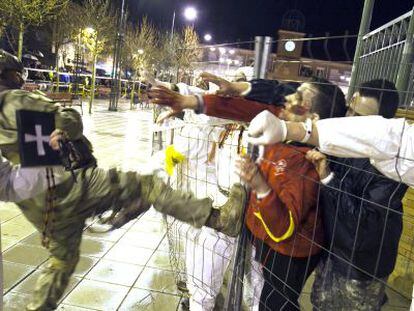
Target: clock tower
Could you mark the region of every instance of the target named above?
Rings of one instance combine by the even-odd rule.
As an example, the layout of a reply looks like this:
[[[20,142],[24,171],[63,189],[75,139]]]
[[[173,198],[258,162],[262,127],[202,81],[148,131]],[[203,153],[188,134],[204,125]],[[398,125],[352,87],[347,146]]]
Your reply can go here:
[[[296,59],[301,57],[303,48],[303,41],[297,41],[295,40],[304,38],[305,34],[300,32],[284,30],[279,30],[278,33],[277,56],[290,59],[294,58]]]

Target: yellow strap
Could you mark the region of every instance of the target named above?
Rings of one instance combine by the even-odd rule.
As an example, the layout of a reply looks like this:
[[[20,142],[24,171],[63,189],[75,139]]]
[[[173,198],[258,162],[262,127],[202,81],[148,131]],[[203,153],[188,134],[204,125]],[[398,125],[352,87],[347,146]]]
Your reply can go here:
[[[166,148],[165,153],[165,169],[168,175],[172,176],[174,172],[174,168],[177,164],[182,162],[185,160],[185,156],[181,153],[177,151],[173,145],[170,145]]]
[[[291,211],[289,211],[289,220],[290,222],[288,230],[280,237],[275,237],[270,230],[264,221],[260,212],[255,212],[254,214],[261,222],[265,230],[268,235],[274,242],[278,243],[287,239],[291,237],[294,231],[295,227],[294,221],[293,218]]]

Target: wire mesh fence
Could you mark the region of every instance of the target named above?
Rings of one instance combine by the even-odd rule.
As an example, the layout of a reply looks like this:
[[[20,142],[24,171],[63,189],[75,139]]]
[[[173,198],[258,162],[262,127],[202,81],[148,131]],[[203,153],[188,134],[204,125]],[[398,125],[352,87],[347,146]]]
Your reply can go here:
[[[259,169],[272,188],[271,199],[257,200],[253,192],[247,206],[246,227],[248,246],[244,259],[234,254],[241,237],[235,240],[209,228],[196,229],[172,219],[167,219],[171,262],[175,270],[178,284],[190,301],[190,310],[234,310],[238,308],[252,310],[311,310],[366,310],[385,308],[407,308],[410,303],[412,284],[412,231],[413,221],[410,209],[411,193],[403,183],[389,180],[373,167],[368,159],[344,159],[328,157],[327,164],[335,175],[334,179],[325,184],[305,156],[310,146],[292,144],[267,147],[258,163]],[[236,158],[247,151],[245,124],[233,121],[223,120],[187,112],[183,120],[171,122],[158,142],[156,150],[164,150],[169,144],[186,157],[176,168],[170,182],[174,188],[193,193],[198,197],[211,197],[217,209],[226,202],[231,184],[241,181],[234,169]],[[378,101],[399,93],[394,89],[390,91],[381,79],[382,85],[361,85],[357,90],[362,98],[368,92],[378,91]],[[235,275],[243,290],[243,301],[230,301],[228,295],[233,273],[241,265],[246,266],[242,275]],[[334,87],[334,91],[328,91],[329,98],[317,97],[328,104],[330,113],[324,118],[342,115],[332,115],[335,105],[345,105],[344,96],[340,89]],[[360,109],[364,106],[355,95],[347,106],[354,115],[380,114]],[[308,89],[317,92],[325,91],[332,84],[317,80],[305,83]],[[302,83],[292,100],[303,100],[306,90]],[[409,116],[406,111],[398,110],[399,116]],[[266,208],[275,212],[269,215]]]

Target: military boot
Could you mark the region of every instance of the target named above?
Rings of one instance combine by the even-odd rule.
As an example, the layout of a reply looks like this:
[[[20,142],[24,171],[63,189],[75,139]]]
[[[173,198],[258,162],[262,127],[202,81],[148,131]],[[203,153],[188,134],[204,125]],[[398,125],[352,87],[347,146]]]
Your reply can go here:
[[[231,189],[228,201],[218,209],[214,209],[211,214],[207,221],[206,226],[210,227],[231,237],[236,237],[240,233],[243,222],[243,213],[246,202],[247,196],[245,189],[241,184],[234,184]]]
[[[146,186],[143,185],[142,192],[142,198],[152,205],[158,211],[162,213],[173,217],[179,220],[189,224],[197,228],[200,228],[205,225],[210,215],[213,208],[213,200],[209,198],[197,199],[192,193],[173,189],[169,186],[161,179],[153,175],[151,184],[148,181],[148,177],[144,177],[147,182],[145,182]]]

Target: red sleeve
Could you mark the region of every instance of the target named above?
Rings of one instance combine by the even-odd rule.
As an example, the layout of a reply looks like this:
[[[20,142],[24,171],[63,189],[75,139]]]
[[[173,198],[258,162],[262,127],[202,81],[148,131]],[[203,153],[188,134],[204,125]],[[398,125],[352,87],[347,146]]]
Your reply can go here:
[[[216,95],[203,95],[205,113],[206,115],[216,117],[233,120],[239,121],[250,122],[256,115],[265,110],[267,110],[276,115],[278,115],[283,107],[279,106],[275,106],[247,100],[243,98],[239,97],[224,97]]]
[[[261,218],[262,223],[273,236],[279,238],[285,236],[284,240],[292,235],[286,236],[290,228],[296,231],[298,227],[308,215],[309,210],[315,205],[318,186],[316,173],[311,163],[306,160],[303,153],[294,150],[289,156],[285,154],[286,164],[285,168],[280,163],[271,161],[271,164],[266,165],[266,171],[264,173],[272,190],[268,196],[261,200],[256,200],[257,208]],[[291,216],[293,220],[293,228],[291,222]]]

